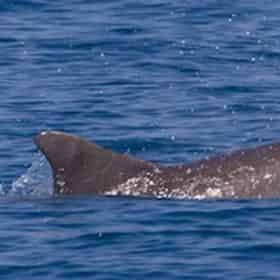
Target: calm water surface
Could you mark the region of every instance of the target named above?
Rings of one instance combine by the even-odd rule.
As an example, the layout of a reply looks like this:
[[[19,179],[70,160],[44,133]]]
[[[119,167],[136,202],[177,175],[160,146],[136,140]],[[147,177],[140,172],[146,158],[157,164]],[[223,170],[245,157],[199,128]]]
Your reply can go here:
[[[205,0],[166,1],[162,0],[120,1],[0,1],[0,123],[1,208],[0,213],[0,279],[255,279],[280,279],[279,201],[186,201],[146,199],[88,197],[52,199],[51,177],[48,165],[32,144],[32,136],[44,129],[61,130],[79,135],[118,152],[126,152],[141,158],[164,164],[174,164],[190,161],[221,152],[273,142],[279,140],[280,42],[280,3],[276,1],[223,1]]]

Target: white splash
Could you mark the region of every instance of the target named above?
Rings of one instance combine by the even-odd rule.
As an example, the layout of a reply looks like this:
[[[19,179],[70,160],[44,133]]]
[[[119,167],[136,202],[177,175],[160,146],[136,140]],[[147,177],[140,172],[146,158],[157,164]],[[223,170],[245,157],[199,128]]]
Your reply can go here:
[[[16,179],[12,184],[10,188],[6,188],[6,196],[18,196],[47,197],[53,195],[53,187],[51,170],[49,165],[45,158],[41,155],[37,154],[36,155],[31,166],[27,169],[25,173]],[[2,188],[1,187],[0,192]]]

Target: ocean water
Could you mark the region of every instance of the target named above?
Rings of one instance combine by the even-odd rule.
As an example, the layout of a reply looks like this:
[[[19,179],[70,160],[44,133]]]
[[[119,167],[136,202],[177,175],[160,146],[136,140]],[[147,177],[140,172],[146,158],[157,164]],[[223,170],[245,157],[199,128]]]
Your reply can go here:
[[[279,200],[221,201],[169,200],[116,197],[53,197],[51,171],[45,159],[38,153],[31,138],[42,130],[60,130],[79,135],[118,152],[127,153],[146,160],[168,165],[192,161],[214,154],[279,141],[280,41],[280,2],[274,1],[159,0],[83,1],[10,0],[0,2],[0,144],[0,209],[0,279],[232,279],[280,279]]]

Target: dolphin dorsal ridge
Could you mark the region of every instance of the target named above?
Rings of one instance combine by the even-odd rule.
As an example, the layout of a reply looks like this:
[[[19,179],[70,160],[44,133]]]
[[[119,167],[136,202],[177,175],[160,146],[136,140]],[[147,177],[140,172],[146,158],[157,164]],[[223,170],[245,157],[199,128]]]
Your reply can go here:
[[[125,155],[119,154],[103,148],[95,144],[83,139],[66,133],[53,131],[43,132],[34,137],[34,142],[41,151],[46,157],[52,169],[54,184],[54,192],[57,194],[64,194],[89,193],[102,194],[116,185],[123,183],[128,179],[137,175],[142,172],[153,169],[153,164]]]

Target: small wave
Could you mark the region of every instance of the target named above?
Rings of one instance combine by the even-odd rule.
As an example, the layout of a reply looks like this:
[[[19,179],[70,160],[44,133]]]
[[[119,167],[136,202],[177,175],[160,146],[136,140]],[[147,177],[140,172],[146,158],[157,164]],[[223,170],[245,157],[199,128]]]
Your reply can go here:
[[[9,197],[48,197],[53,194],[51,169],[48,163],[44,157],[40,154],[36,154],[31,166],[26,170],[26,172],[12,182],[13,183],[9,186],[0,185],[0,196]]]

